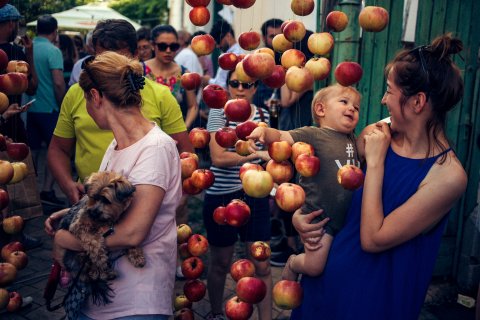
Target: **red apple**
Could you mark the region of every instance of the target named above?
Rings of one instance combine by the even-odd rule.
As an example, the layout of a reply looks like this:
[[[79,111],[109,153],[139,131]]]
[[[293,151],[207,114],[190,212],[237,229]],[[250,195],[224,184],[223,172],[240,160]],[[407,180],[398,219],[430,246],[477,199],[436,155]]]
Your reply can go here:
[[[282,309],[286,310],[290,310],[298,307],[302,303],[303,295],[303,290],[299,282],[288,280],[281,280],[275,284],[273,289],[272,296],[275,305]]]
[[[245,192],[248,195],[255,198],[262,198],[268,196],[273,188],[273,179],[271,175],[266,171],[247,170],[244,174],[242,180],[242,185]]]
[[[6,137],[1,134],[0,135],[0,151],[6,151],[6,143],[7,145]]]
[[[188,300],[188,298],[183,294],[176,294],[176,296],[174,300],[174,310],[177,311],[184,308],[191,308],[192,306],[192,302]]]
[[[181,169],[181,175],[182,179],[190,178],[194,171],[198,169],[198,160],[197,160],[193,157],[185,157],[187,158],[182,158],[180,159]]]
[[[193,233],[191,227],[186,224],[181,224],[177,226],[177,243],[180,244],[187,242]]]
[[[349,20],[347,15],[343,12],[339,11],[332,11],[327,15],[326,20],[326,24],[328,28],[336,32],[340,32],[344,30],[348,24]]]
[[[228,93],[224,88],[218,85],[212,84],[210,84],[205,87],[202,92],[202,98],[205,103],[208,107],[213,108],[219,109],[224,107],[225,103],[227,102],[229,98]]]
[[[16,251],[25,251],[24,247],[22,243],[17,241],[12,241],[2,247],[1,252],[1,256],[3,260],[7,260],[7,259],[10,255],[12,253]]]
[[[311,177],[317,174],[320,169],[320,160],[318,157],[311,155],[306,154],[302,154],[297,157],[297,158],[295,162],[295,167],[299,174],[304,177]]]
[[[381,7],[375,6],[366,6],[360,13],[358,18],[360,26],[366,31],[377,32],[382,31],[387,25],[389,21],[389,15],[387,10]]]
[[[2,92],[0,92],[0,114],[2,114],[7,110],[10,105],[9,100],[7,95]]]
[[[291,8],[294,13],[299,16],[306,16],[313,12],[315,5],[315,1],[313,0],[292,0],[291,3]]]
[[[192,38],[191,43],[191,48],[195,53],[198,56],[208,55],[212,53],[216,46],[216,43],[212,36],[208,34],[203,34],[205,35],[198,35]]]
[[[235,144],[238,139],[237,137],[234,129],[229,127],[224,127],[219,129],[218,129],[216,133],[215,134],[215,140],[220,147],[227,148],[234,147]]]
[[[20,60],[10,60],[8,63],[6,70],[7,73],[14,72],[18,72],[26,74],[28,77],[29,69],[29,65],[27,62]]]
[[[295,49],[288,49],[282,54],[281,59],[281,64],[286,70],[287,68],[287,73],[290,67],[295,66],[300,67],[304,65],[306,61],[306,57],[304,53],[302,51]]]
[[[7,55],[4,50],[0,49],[0,73],[4,71],[7,67],[8,63],[9,60]]]
[[[275,196],[275,201],[279,208],[287,212],[294,212],[298,209],[304,204],[305,200],[305,192],[302,187],[296,184],[290,183],[283,183],[277,188]]]
[[[16,234],[22,231],[24,225],[24,221],[22,217],[18,215],[17,215],[6,218],[4,218],[2,223],[3,227],[3,230],[8,234]]]
[[[201,76],[197,73],[194,72],[188,73],[189,72],[185,73],[181,76],[181,83],[182,87],[186,90],[194,90],[198,88],[201,84]]]
[[[293,176],[293,168],[290,162],[288,161],[276,162],[276,161],[272,159],[267,163],[266,170],[266,171],[270,173],[273,179],[273,180],[276,184],[280,184],[291,180]]]
[[[275,58],[275,54],[273,50],[267,47],[262,47],[264,48],[260,48],[254,51],[254,55],[256,53],[266,53],[272,56],[272,58]]]
[[[318,55],[327,55],[333,49],[334,45],[334,39],[332,35],[330,33],[326,32],[321,32],[323,33],[314,33],[310,35],[307,42],[308,50],[312,53]]]
[[[243,83],[252,83],[256,81],[256,79],[249,76],[245,71],[243,65],[243,60],[242,60],[238,62],[235,68],[235,72],[237,76],[237,80]]]
[[[339,184],[344,188],[348,190],[355,190],[362,186],[364,181],[364,174],[362,170],[356,166],[352,165],[344,165],[338,170],[337,175],[337,179]]]
[[[285,83],[287,87],[291,90],[295,92],[302,92],[311,89],[313,86],[314,79],[313,76],[308,69],[302,67],[302,68],[296,66],[292,66],[287,70],[285,79]]]
[[[247,120],[251,116],[252,112],[252,108],[249,101],[245,99],[230,99],[225,103],[224,110],[225,115],[227,119],[232,122],[242,122]]]
[[[194,148],[198,148],[199,149],[207,147],[210,141],[210,134],[205,128],[197,127],[190,130],[189,134],[189,138],[191,143]]]
[[[221,68],[225,70],[229,70],[230,71],[235,70],[236,65],[240,60],[236,54],[231,52],[227,52],[229,53],[224,53],[219,56],[218,59],[218,63]]]
[[[187,245],[188,243],[188,250],[194,257],[198,257],[204,254],[208,251],[208,245],[209,247],[208,241],[203,235],[199,234],[193,234],[188,240]]]
[[[261,279],[253,277],[244,277],[239,279],[236,286],[236,292],[238,297],[243,301],[249,303],[256,304],[261,302],[265,298],[267,288],[265,283]]]
[[[320,57],[321,58],[315,57],[312,58],[306,62],[305,67],[310,73],[313,76],[314,80],[323,80],[329,76],[331,69],[331,65],[330,61],[326,58]]]
[[[251,211],[248,205],[244,201],[237,199],[233,199],[225,208],[225,220],[228,225],[235,227],[239,227],[245,225],[248,221],[251,215]]]
[[[23,93],[27,90],[28,86],[28,79],[26,74],[18,72],[11,72],[6,74],[0,75],[0,91],[8,95],[19,95]]]
[[[185,194],[191,195],[195,195],[201,193],[203,190],[194,186],[190,177],[185,179],[184,179],[182,183],[182,189]]]
[[[338,64],[334,72],[334,75],[338,83],[344,86],[350,86],[360,81],[363,74],[363,70],[359,63],[353,62],[342,62]]]
[[[9,301],[6,309],[7,309],[8,312],[15,312],[19,310],[21,308],[23,301],[22,297],[18,292],[14,291],[9,293]]]
[[[207,189],[211,186],[212,186],[215,180],[215,177],[212,171],[208,169],[197,169],[192,173],[191,178],[192,185],[203,190]]]
[[[186,3],[193,7],[205,6],[205,7],[209,5],[210,1],[211,0],[186,0]]]
[[[301,41],[304,37],[306,33],[306,29],[302,21],[293,20],[286,24],[282,31],[286,39],[291,42],[297,42]]]
[[[225,305],[225,313],[228,319],[233,320],[246,320],[250,318],[253,312],[253,308],[252,304],[245,302],[241,301],[238,296],[234,296],[227,301]]]
[[[281,162],[290,158],[292,153],[292,148],[290,144],[286,141],[277,141],[270,143],[268,146],[268,153],[270,157],[274,160],[278,162]]]
[[[270,258],[271,254],[271,249],[268,243],[263,241],[256,241],[251,245],[250,250],[250,254],[253,258],[254,259],[258,261],[264,261]]]
[[[192,256],[188,250],[188,244],[186,242],[178,245],[178,254],[181,259],[186,259]]]
[[[14,169],[12,165],[9,161],[4,160],[0,160],[0,184],[6,184],[13,178],[14,174]]]
[[[11,159],[15,161],[21,161],[25,159],[28,156],[29,152],[29,147],[24,143],[16,143],[10,142],[12,143],[7,143],[7,150],[6,150],[9,157]]]
[[[305,154],[314,155],[314,150],[313,146],[309,144],[304,142],[298,141],[299,142],[295,142],[292,146],[292,153],[291,160],[294,164],[295,162],[297,157],[301,154]]]
[[[238,8],[245,9],[250,7],[254,5],[255,4],[255,0],[231,0],[231,1],[233,5],[234,6]]]
[[[226,225],[225,210],[227,209],[223,206],[220,206],[216,208],[213,213],[213,219],[217,224],[222,225]]]
[[[11,184],[17,183],[21,181],[26,177],[28,173],[28,169],[27,165],[23,162],[14,162],[10,164],[12,165],[14,172],[14,174],[12,178],[8,183]]]
[[[17,274],[17,270],[14,265],[11,264],[7,262],[2,262],[4,263],[0,263],[0,286],[6,286],[12,283],[15,279]]]
[[[182,272],[186,279],[195,279],[199,278],[202,274],[204,270],[204,266],[203,261],[199,258],[195,256],[186,259],[182,262],[181,267]]]
[[[280,65],[275,65],[271,75],[261,80],[266,85],[271,88],[281,88],[285,83],[285,69]]]
[[[180,159],[182,159],[190,157],[194,158],[198,163],[199,160],[198,155],[194,153],[190,152],[183,152],[181,153],[180,154]]]
[[[256,122],[250,120],[241,123],[236,126],[235,131],[237,137],[242,140],[246,141],[247,139],[246,137],[250,135],[253,130],[259,126]]]
[[[2,288],[0,288],[0,311],[4,309],[8,304],[9,300],[9,293],[6,289]]]
[[[9,197],[8,192],[3,189],[0,188],[0,210],[2,210],[7,207],[8,207],[9,203]]]
[[[252,54],[248,54],[243,60],[243,66],[244,70],[248,76],[258,79],[263,79],[269,77],[272,73],[275,66],[275,61],[273,56],[267,53],[256,53]]]
[[[28,257],[26,253],[22,251],[14,251],[8,256],[7,257],[6,262],[10,263],[15,266],[17,270],[21,270],[25,268],[27,266],[28,262]]]
[[[255,273],[255,266],[252,261],[251,261],[247,259],[241,259],[236,261],[231,265],[230,270],[230,274],[233,280],[237,281],[244,277],[253,277]]]
[[[242,165],[239,170],[239,177],[241,181],[246,171],[251,170],[262,171],[264,170],[262,166],[258,164],[253,163],[249,163],[247,162]]]
[[[197,302],[201,300],[205,295],[206,291],[206,287],[205,284],[201,281],[197,279],[193,280],[190,280],[185,283],[183,289],[185,295],[189,301],[193,302]]]
[[[250,149],[249,151],[250,144],[248,141],[240,140],[238,140],[235,144],[235,150],[238,155],[243,156],[247,156],[251,154]]]
[[[203,26],[207,24],[210,20],[210,14],[209,10],[205,7],[204,6],[201,6],[197,7],[193,7],[189,13],[189,18],[192,23],[196,26]]]
[[[274,50],[274,51],[279,52],[281,53],[293,48],[293,44],[291,41],[287,40],[285,36],[282,34],[277,34],[272,40],[272,46]]]
[[[248,51],[256,49],[259,45],[261,41],[261,37],[259,33],[254,31],[247,31],[249,32],[244,32],[240,34],[238,38],[238,42],[241,48]]]
[[[193,320],[195,319],[194,314],[192,310],[188,308],[182,308],[174,313],[174,320]]]

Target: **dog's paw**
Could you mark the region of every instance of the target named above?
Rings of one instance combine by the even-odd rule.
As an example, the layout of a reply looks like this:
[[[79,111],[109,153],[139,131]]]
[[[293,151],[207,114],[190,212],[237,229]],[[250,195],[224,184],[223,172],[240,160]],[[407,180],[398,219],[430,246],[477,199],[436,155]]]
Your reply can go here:
[[[143,254],[143,251],[139,248],[132,248],[128,250],[128,259],[132,264],[134,267],[139,268],[143,268],[146,264],[146,260]]]

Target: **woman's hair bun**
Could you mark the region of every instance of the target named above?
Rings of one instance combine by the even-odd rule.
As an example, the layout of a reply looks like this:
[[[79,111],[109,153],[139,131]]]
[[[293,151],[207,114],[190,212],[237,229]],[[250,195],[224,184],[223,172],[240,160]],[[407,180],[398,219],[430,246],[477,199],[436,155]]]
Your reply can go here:
[[[457,38],[453,38],[451,33],[448,33],[434,39],[430,47],[430,51],[432,55],[438,57],[438,59],[448,58],[451,55],[459,53],[463,50],[463,44],[461,40]]]

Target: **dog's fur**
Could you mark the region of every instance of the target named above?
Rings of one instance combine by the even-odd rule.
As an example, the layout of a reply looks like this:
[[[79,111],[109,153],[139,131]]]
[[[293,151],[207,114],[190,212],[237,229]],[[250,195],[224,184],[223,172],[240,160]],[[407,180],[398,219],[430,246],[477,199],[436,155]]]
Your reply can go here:
[[[89,176],[84,184],[86,195],[75,205],[69,211],[60,223],[60,227],[68,230],[80,240],[84,252],[75,252],[67,251],[63,262],[68,271],[79,271],[82,264],[84,265],[79,279],[90,284],[106,292],[96,292],[92,289],[92,295],[99,294],[104,303],[109,303],[108,294],[109,287],[107,282],[115,278],[116,274],[111,265],[106,247],[104,233],[118,221],[131,203],[135,187],[124,177],[113,172],[97,172]],[[136,267],[143,267],[146,262],[141,248],[129,248],[127,254],[128,260]]]

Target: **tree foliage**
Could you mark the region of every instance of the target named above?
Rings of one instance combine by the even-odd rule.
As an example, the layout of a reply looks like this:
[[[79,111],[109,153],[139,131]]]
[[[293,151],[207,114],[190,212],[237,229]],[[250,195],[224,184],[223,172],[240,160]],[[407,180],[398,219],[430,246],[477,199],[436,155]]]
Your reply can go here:
[[[95,2],[95,0],[10,0],[10,4],[14,5],[21,13],[25,17],[25,21],[27,22],[35,20],[42,14],[50,14],[70,9],[76,6],[83,5],[88,3]]]
[[[158,24],[164,24],[168,22],[168,13],[169,13],[167,0],[113,0],[110,5],[111,8],[142,25],[152,27]]]

